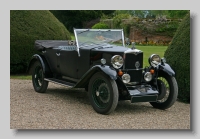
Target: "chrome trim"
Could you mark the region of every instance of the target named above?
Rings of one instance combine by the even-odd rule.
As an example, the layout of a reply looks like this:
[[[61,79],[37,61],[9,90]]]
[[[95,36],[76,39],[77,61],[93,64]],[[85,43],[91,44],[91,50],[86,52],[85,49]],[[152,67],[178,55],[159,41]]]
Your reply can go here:
[[[85,30],[94,31],[123,31],[123,29],[74,29],[75,32],[75,30],[78,31],[87,31]]]
[[[125,46],[124,33],[122,28],[122,37],[123,45],[125,48]]]
[[[56,53],[57,56],[60,56],[60,53]]]
[[[142,51],[137,49],[129,49],[124,52],[125,54],[130,53],[137,55],[137,54],[142,53]]]
[[[80,54],[78,41],[76,31],[75,30],[77,29],[74,29],[74,33],[77,46],[78,57],[79,56],[80,58]]]
[[[137,49],[126,49],[128,50],[124,51],[123,57],[124,61],[123,65],[123,69],[125,69],[125,64],[126,58],[126,54],[131,53],[136,55],[140,53],[142,53],[142,51]]]
[[[124,59],[119,55],[114,55],[111,59],[111,63],[112,65],[116,70],[117,69],[121,68],[124,64]],[[117,67],[113,66],[114,65],[116,64],[113,62],[113,58],[114,59],[117,57],[121,57],[123,61],[122,60],[123,64],[119,67]]]
[[[80,52],[79,47],[80,49],[78,42],[77,34],[76,31],[87,31],[85,30],[94,31],[122,31],[122,37],[123,45],[125,48],[124,34],[123,29],[74,29],[74,33],[77,46],[77,50],[79,58],[80,56]]]

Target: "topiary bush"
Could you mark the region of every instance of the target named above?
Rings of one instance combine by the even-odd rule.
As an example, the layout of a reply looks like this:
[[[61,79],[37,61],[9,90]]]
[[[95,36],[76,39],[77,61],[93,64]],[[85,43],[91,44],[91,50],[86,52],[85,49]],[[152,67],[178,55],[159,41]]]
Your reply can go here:
[[[50,12],[46,10],[11,10],[10,13],[10,72],[11,74],[18,73],[25,73],[28,66],[28,64],[31,58],[34,53],[38,53],[34,50],[34,44],[35,40],[64,40],[71,39],[70,34],[63,24],[59,22],[55,16]]]
[[[167,63],[169,63],[174,70],[176,74],[176,78],[178,85],[179,93],[178,98],[183,101],[188,102],[190,102],[190,14],[188,14],[182,21],[175,34],[173,38],[171,43],[167,49],[164,55],[166,57]]]
[[[101,23],[98,23],[92,26],[92,29],[108,29],[109,28],[107,24],[103,23],[99,22]]]

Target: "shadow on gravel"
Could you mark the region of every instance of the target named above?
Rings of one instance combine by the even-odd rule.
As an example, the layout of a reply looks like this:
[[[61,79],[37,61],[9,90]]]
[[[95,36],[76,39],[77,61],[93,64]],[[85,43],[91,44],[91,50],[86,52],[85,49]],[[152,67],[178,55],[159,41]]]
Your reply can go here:
[[[58,88],[54,89],[50,88],[49,90],[48,88],[45,94],[51,95],[57,98],[59,98],[66,101],[71,100],[69,101],[80,103],[86,104],[90,105],[88,95],[87,97],[87,92],[83,89],[74,89],[62,88]]]
[[[61,99],[66,102],[70,100],[70,102],[83,104],[90,105],[89,99],[87,95],[87,92],[83,89],[73,89],[63,88],[59,88],[53,89],[55,88],[49,88],[45,94],[48,95],[52,95],[53,97]],[[152,112],[150,111],[155,112],[156,109],[151,106],[148,102],[144,103],[130,103],[129,99],[124,101],[119,101],[118,104],[117,108],[116,108],[114,113],[144,113],[145,111]]]

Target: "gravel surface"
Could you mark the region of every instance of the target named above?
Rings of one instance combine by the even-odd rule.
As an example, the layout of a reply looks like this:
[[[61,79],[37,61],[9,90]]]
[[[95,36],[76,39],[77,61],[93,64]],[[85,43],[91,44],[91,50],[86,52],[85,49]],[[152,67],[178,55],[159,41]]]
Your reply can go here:
[[[114,112],[109,115],[102,115],[95,112],[90,104],[90,103],[85,91],[81,89],[70,89],[56,84],[50,83],[46,92],[42,94],[34,91],[31,80],[26,80],[10,79],[10,128],[13,129],[190,129],[190,104],[182,103],[178,101],[170,108],[166,110],[161,110],[153,108],[149,103],[130,103],[130,101],[120,101],[117,107]]]

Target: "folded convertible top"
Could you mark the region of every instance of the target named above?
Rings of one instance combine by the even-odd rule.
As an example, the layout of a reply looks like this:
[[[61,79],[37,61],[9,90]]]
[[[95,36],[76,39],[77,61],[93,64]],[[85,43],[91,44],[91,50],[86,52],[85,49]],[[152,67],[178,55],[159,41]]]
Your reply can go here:
[[[34,48],[39,51],[41,51],[47,49],[56,48],[60,46],[62,46],[75,45],[75,41],[63,40],[36,40],[35,43]]]

